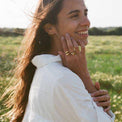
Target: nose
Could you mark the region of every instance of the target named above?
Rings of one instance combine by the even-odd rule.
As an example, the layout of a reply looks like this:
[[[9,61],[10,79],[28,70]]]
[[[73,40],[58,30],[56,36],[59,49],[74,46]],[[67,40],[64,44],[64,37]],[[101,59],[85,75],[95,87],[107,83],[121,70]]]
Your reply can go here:
[[[80,25],[85,27],[86,25],[89,29],[90,25],[90,22],[87,16],[85,16],[85,17],[81,19],[80,24]]]

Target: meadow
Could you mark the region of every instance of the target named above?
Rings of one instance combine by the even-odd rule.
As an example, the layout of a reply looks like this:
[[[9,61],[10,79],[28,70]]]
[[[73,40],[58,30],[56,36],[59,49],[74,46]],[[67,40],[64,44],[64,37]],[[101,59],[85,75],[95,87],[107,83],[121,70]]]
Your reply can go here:
[[[109,95],[111,96],[111,108],[114,113],[115,113],[116,117],[115,122],[121,122],[122,120],[122,36],[90,36],[89,39],[89,43],[86,47],[87,60],[88,66],[91,76],[92,80],[95,82],[99,82],[101,86],[101,89],[105,89],[109,91]],[[15,61],[17,55],[17,51],[19,48],[21,41],[23,38],[22,36],[14,37],[8,36],[10,37],[4,37],[0,36],[0,97],[4,92],[4,90],[6,86],[9,82],[13,74],[11,69],[12,69],[16,66]],[[3,104],[3,101],[0,101],[0,115],[1,115],[6,112],[5,107]],[[0,117],[0,122],[8,122],[7,119],[7,118]]]

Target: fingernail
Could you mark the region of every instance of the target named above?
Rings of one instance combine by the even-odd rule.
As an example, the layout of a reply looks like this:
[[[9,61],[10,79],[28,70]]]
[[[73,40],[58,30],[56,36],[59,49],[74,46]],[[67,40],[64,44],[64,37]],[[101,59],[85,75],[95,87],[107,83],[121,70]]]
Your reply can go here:
[[[62,42],[64,39],[63,35],[61,38]]]
[[[93,100],[96,101],[96,98],[93,97]]]

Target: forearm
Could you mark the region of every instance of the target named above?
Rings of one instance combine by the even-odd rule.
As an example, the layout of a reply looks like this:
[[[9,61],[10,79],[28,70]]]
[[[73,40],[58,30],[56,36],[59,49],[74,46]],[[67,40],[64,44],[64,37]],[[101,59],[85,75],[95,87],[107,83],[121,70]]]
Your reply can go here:
[[[88,72],[84,74],[79,73],[78,76],[79,74],[79,76],[83,82],[85,86],[85,87],[88,91],[90,93],[97,91],[97,90],[94,85],[92,81],[89,73]]]

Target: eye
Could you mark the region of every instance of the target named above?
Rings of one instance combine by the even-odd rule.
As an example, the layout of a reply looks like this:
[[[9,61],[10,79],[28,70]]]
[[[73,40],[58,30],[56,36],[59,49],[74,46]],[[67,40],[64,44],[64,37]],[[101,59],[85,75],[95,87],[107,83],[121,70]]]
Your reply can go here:
[[[78,17],[78,14],[71,16],[71,18],[75,18]]]
[[[85,12],[84,15],[87,16],[88,14],[88,12]]]

